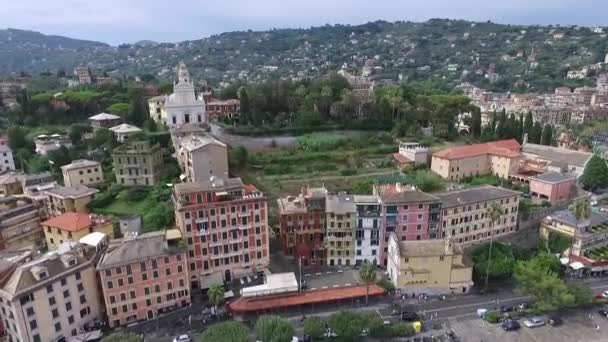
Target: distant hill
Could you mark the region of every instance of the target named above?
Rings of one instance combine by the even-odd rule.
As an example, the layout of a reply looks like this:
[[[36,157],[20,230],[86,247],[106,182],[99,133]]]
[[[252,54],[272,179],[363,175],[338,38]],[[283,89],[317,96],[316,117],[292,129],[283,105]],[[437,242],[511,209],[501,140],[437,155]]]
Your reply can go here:
[[[276,29],[265,31],[244,31],[224,33],[207,38],[176,43],[158,43],[147,41],[113,47],[106,44],[45,35],[34,32],[14,30],[0,31],[0,73],[24,71],[35,72],[62,67],[69,71],[77,64],[87,62],[96,73],[154,74],[158,77],[173,77],[172,68],[180,61],[187,63],[195,79],[206,79],[213,84],[244,78],[254,81],[270,77],[314,77],[338,70],[344,65],[354,72],[361,72],[366,60],[375,58],[375,63],[370,67],[377,79],[398,79],[414,81],[430,81],[450,86],[466,81],[495,90],[530,91],[546,91],[563,84],[573,86],[592,84],[592,80],[566,80],[566,71],[596,64],[590,76],[602,72],[606,67],[596,63],[603,62],[608,49],[608,40],[602,31],[583,27],[523,26],[441,19],[433,19],[423,23],[378,21],[356,26],[344,25],[329,25],[304,29]]]

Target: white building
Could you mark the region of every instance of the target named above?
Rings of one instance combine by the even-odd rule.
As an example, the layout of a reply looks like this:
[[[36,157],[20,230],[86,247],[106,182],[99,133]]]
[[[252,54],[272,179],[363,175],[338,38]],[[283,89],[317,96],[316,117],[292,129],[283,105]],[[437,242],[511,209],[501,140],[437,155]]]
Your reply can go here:
[[[207,181],[213,176],[223,178],[228,178],[228,158],[227,145],[210,136],[201,136],[191,135],[185,137],[180,140],[180,147],[177,156],[178,162],[184,173],[184,177],[188,182],[203,181]]]
[[[413,162],[415,166],[422,165],[426,165],[427,163],[428,148],[418,143],[412,142],[400,142],[399,147],[399,154],[403,156]]]
[[[194,86],[186,66],[184,63],[180,63],[177,71],[178,81],[174,86],[174,93],[167,97],[165,104],[165,108],[168,127],[177,127],[183,124],[191,123],[199,125],[207,123],[206,107],[205,102],[202,96],[197,97]]]
[[[67,148],[73,147],[71,141],[68,137],[57,134],[54,134],[50,136],[43,134],[37,136],[34,140],[35,146],[35,153],[42,155],[48,155],[49,152],[54,151],[59,149],[63,146]]]
[[[142,131],[143,130],[135,126],[127,124],[121,124],[116,126],[110,128],[110,129],[114,134],[118,142],[123,143],[127,141],[128,141],[129,137]]]
[[[355,264],[359,265],[366,261],[380,265],[380,240],[382,239],[381,232],[382,223],[381,214],[382,213],[380,200],[378,196],[370,195],[355,195],[354,197],[357,213],[356,217],[355,246]]]
[[[6,145],[0,145],[0,172],[3,172],[11,170],[14,171],[15,167],[12,150]]]

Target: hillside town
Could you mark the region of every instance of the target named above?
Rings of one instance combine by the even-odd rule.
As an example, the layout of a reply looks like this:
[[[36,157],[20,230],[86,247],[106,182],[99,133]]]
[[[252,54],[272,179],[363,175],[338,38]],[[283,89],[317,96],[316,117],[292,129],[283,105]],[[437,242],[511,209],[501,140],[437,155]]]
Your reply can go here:
[[[516,26],[434,18],[424,23],[402,22],[224,33],[200,40],[175,43],[142,42],[117,46],[11,29],[0,31],[0,47],[6,49],[6,62],[0,68],[0,342],[172,342],[425,341],[603,341],[608,339],[608,60],[605,28],[574,26]],[[46,68],[23,57],[34,51],[45,58]],[[65,66],[59,57],[71,57]]]

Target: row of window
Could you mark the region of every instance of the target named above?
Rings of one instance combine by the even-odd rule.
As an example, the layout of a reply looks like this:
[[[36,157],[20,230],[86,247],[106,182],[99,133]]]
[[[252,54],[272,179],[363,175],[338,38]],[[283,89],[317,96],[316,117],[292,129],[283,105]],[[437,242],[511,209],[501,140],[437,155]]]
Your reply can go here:
[[[245,253],[242,255],[235,255],[235,256],[220,258],[222,257],[214,258],[211,260],[203,260],[203,269],[208,271],[213,263],[214,268],[215,267],[235,265],[237,264],[240,265],[240,263],[250,263],[250,257],[249,253]],[[256,257],[259,261],[263,258],[263,254],[260,250],[256,253]],[[195,271],[196,267],[195,263],[190,263],[190,271]]]
[[[93,172],[98,172],[99,170],[96,166],[93,170],[91,169],[87,169],[86,172],[87,174],[91,174]],[[84,171],[83,170],[79,170],[79,175],[84,175]]]
[[[112,272],[112,269],[106,269],[104,272],[106,277],[109,277],[113,275],[119,275],[123,274],[123,270],[127,275],[131,275],[133,271],[132,269],[132,265],[127,265],[125,266],[121,266],[114,268],[114,272]],[[158,261],[160,258],[156,259],[152,259],[147,261],[143,261],[139,263],[139,271],[143,272],[147,270],[149,264],[152,270],[158,269]],[[177,263],[182,261],[182,254],[177,254],[174,256],[166,256],[162,259],[165,266],[170,266],[174,259]],[[168,269],[166,272],[170,272]],[[178,269],[180,267],[178,264]]]
[[[117,287],[121,287],[125,285],[124,282],[124,278],[117,278],[116,281]],[[107,286],[107,289],[114,289],[114,281],[110,280],[106,282]],[[134,276],[127,276],[127,284],[130,285],[134,284]],[[148,274],[144,271],[141,275],[141,281],[148,281]],[[159,279],[159,271],[155,270],[152,274],[153,279]],[[171,269],[166,267],[165,272],[165,276],[171,276]],[[177,269],[178,274],[183,272],[183,266],[178,264]]]
[[[109,296],[109,300],[111,304],[115,304],[117,300],[123,301],[127,301],[127,293],[121,293],[118,298],[113,295]],[[161,284],[154,284],[154,292],[157,294],[161,292]],[[137,297],[135,289],[134,290],[129,291],[129,299],[136,299]],[[174,282],[170,281],[166,283],[166,290],[170,291],[173,290],[173,283]],[[151,292],[151,287],[144,287],[144,295],[149,296]],[[185,283],[184,279],[179,279],[178,283],[180,288],[184,287]]]

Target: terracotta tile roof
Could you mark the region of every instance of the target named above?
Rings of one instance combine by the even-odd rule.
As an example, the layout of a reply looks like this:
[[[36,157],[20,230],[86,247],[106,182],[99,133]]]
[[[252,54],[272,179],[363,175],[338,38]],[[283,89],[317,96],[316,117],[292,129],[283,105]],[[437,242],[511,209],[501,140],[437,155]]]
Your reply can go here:
[[[89,228],[93,223],[89,215],[88,214],[69,212],[52,218],[46,221],[42,222],[42,226],[48,226],[74,232]]]
[[[399,153],[395,153],[394,152],[393,157],[399,164],[406,164],[414,162],[405,156]]]
[[[488,154],[502,156],[512,158],[520,156],[521,145],[514,139],[510,139],[480,144],[452,147],[434,153],[433,156],[445,159],[458,159],[469,158]]]
[[[250,297],[241,297],[228,304],[229,309],[234,312],[240,313],[264,311],[273,309],[313,304],[323,303],[340,300],[346,300],[358,298],[364,298],[366,294],[366,286],[356,286],[352,287],[309,291],[301,293],[285,294],[272,296]],[[369,296],[376,296],[384,294],[384,290],[380,287],[376,285],[370,285],[369,292]]]

